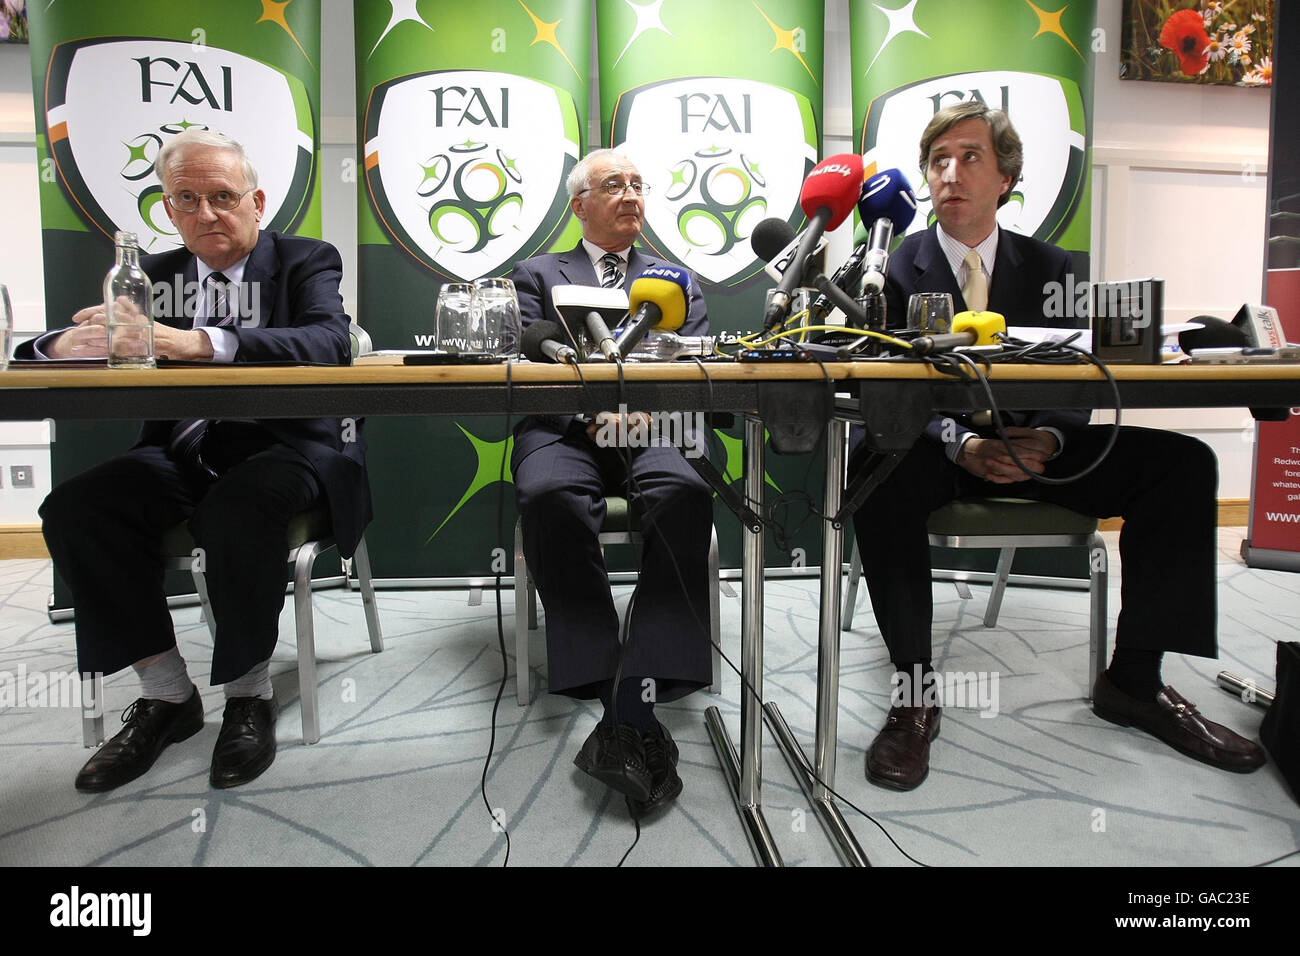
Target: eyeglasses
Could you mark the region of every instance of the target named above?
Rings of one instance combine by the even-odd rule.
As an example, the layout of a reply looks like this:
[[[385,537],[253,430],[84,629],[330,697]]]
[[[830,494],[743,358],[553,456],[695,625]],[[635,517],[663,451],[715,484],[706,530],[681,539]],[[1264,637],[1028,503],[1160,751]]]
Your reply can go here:
[[[194,213],[198,208],[201,200],[205,199],[212,208],[223,211],[231,211],[237,207],[245,195],[252,191],[252,188],[239,192],[228,190],[219,190],[206,194],[202,194],[187,190],[183,190],[166,196],[172,207],[176,210],[183,213]]]
[[[651,186],[639,181],[625,183],[615,180],[611,180],[594,187],[589,187],[580,192],[585,192],[599,189],[612,196],[621,196],[629,189],[633,190],[639,196],[649,192]]]

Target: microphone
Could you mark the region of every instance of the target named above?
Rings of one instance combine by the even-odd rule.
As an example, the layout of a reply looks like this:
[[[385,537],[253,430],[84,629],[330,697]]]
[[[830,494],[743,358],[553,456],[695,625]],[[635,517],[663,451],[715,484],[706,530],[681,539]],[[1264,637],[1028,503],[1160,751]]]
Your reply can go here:
[[[778,257],[784,248],[795,238],[796,232],[790,224],[780,218],[770,217],[759,222],[751,235],[751,247],[757,257],[765,262],[770,262]]]
[[[652,327],[671,331],[680,328],[685,320],[688,308],[691,286],[689,274],[685,270],[669,266],[659,266],[645,270],[632,284],[629,296],[629,310],[634,313],[618,335],[616,345],[620,360],[626,357]]]
[[[853,238],[854,249],[850,256],[829,279],[830,284],[841,290],[856,281],[861,269],[863,260],[868,250],[868,232],[865,222],[859,224],[855,230]],[[809,308],[809,324],[818,324],[832,311],[836,304],[832,302],[827,293],[820,293]]]
[[[1244,331],[1234,324],[1214,316],[1200,315],[1188,321],[1200,324],[1200,328],[1187,329],[1178,334],[1179,348],[1190,355],[1193,349],[1216,348],[1241,348],[1248,347],[1252,344]]]
[[[617,347],[608,326],[611,321],[615,324],[626,314],[628,307],[628,295],[620,288],[608,289],[596,286],[576,285],[559,285],[552,288],[552,302],[568,330],[572,333],[574,327],[585,330],[589,338],[596,344],[607,360],[613,361],[617,359]]]
[[[782,276],[764,318],[764,331],[770,331],[789,314],[791,294],[801,283],[807,262],[818,241],[826,231],[836,229],[851,212],[862,187],[863,177],[862,157],[856,154],[838,154],[824,160],[813,168],[803,185],[800,197],[801,208],[810,221],[804,233],[791,265]]]
[[[1006,333],[1005,317],[995,312],[975,312],[967,311],[954,316],[951,327],[952,332],[918,337],[912,341],[912,354],[923,356],[964,347],[979,345],[994,345],[998,343],[998,336]]]
[[[916,212],[916,197],[905,176],[897,169],[889,169],[867,180],[864,184],[858,207],[863,223],[872,223],[869,247],[864,257],[861,289],[863,294],[869,289],[878,292],[883,291],[889,256],[889,248],[895,233],[905,230],[911,224]]]
[[[522,337],[522,352],[528,360],[534,362],[544,362],[548,361],[563,364],[576,364],[578,359],[576,351],[563,341],[564,331],[560,324],[547,320],[538,320],[529,325]]]

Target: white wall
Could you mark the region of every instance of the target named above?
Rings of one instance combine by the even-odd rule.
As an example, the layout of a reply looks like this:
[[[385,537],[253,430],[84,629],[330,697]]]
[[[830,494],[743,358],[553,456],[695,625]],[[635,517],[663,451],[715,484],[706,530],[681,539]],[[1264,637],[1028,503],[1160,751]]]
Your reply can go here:
[[[1098,54],[1094,121],[1093,278],[1116,279],[1155,275],[1165,278],[1167,317],[1170,322],[1201,313],[1230,317],[1244,301],[1260,301],[1262,288],[1269,102],[1268,91],[1119,81],[1121,0],[1099,0],[1099,23],[1106,49]],[[0,227],[0,280],[10,285],[20,330],[43,330],[43,293],[31,80],[26,46],[0,43],[0,191],[5,215]],[[345,0],[325,0],[322,45],[322,176],[324,233],[344,254],[343,297],[350,312],[356,315],[356,128],[351,4]],[[1244,409],[1186,411],[1132,411],[1125,421],[1178,428],[1208,441],[1220,455],[1220,497],[1248,497],[1252,431]],[[0,425],[0,524],[36,522],[35,508],[48,488],[49,458],[43,425]],[[826,0],[826,152],[852,150],[848,0]],[[10,488],[9,465],[33,464],[38,488],[25,492]],[[832,248],[832,261],[845,253],[850,230],[841,229]]]

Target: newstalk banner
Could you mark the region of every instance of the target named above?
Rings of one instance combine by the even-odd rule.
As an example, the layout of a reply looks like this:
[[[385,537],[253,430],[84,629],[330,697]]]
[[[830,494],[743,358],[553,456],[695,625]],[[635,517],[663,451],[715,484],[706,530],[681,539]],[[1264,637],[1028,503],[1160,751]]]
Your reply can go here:
[[[575,244],[580,233],[568,210],[564,179],[585,150],[591,22],[587,0],[483,0],[473,3],[379,3],[356,0],[354,7],[361,177],[358,214],[359,322],[368,329],[377,348],[431,348],[436,297],[441,284],[509,274],[517,260]],[[511,541],[515,518],[505,417],[466,417],[458,419],[372,419],[367,423],[372,487],[377,504],[372,553],[376,577],[409,579],[474,577],[509,571],[509,558],[499,549],[497,499],[503,495],[505,539]]]
[[[630,0],[597,0],[601,118],[604,143],[628,153],[650,187],[642,242],[656,254],[690,268],[702,284],[712,331],[753,331],[761,328],[764,294],[773,284],[751,249],[750,236],[758,222],[774,216],[799,227],[805,222],[798,200],[805,177],[820,158],[822,135],[824,9],[816,0],[762,0],[703,4],[687,0],[635,3]],[[796,496],[775,512],[779,528],[768,539],[768,564],[818,563],[820,526],[810,516],[804,490],[821,489],[821,452],[810,462],[806,456],[768,456],[768,502],[786,490]],[[740,476],[738,428],[718,434],[713,458],[734,480]],[[719,505],[718,522],[724,565],[737,566],[740,555],[736,521]]]
[[[135,231],[146,253],[175,248],[181,241],[164,213],[154,161],[166,139],[192,126],[217,130],[243,143],[256,166],[267,201],[263,227],[320,237],[318,164],[320,5],[303,1],[269,4],[256,0],[193,0],[184,4],[155,0],[120,4],[86,0],[29,5],[42,221],[47,328],[64,327],[76,310],[101,300],[103,278],[113,261],[115,230]],[[52,477],[55,484],[130,446],[137,431],[134,423],[81,424],[59,421],[51,437]],[[70,604],[65,587],[56,580],[55,605]]]
[[[1278,57],[1272,88],[1268,215],[1264,302],[1276,309],[1287,342],[1300,343],[1300,210],[1300,66],[1293,57]],[[1286,422],[1258,422],[1252,476],[1252,492],[1248,536],[1242,547],[1243,560],[1252,567],[1300,571],[1300,407],[1293,407]],[[1293,49],[1300,38],[1300,19],[1293,4],[1276,4],[1276,50]]]

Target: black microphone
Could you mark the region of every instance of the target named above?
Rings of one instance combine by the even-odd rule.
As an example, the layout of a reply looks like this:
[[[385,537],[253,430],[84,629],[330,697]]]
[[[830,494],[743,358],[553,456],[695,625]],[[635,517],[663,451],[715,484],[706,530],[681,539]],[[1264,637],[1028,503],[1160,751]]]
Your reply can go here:
[[[522,352],[528,360],[534,362],[551,362],[563,364],[576,364],[578,357],[576,351],[563,341],[565,332],[559,324],[548,320],[540,320],[532,323],[524,332],[522,338]]]
[[[1243,348],[1251,345],[1246,333],[1236,325],[1217,317],[1202,315],[1188,321],[1201,324],[1201,328],[1187,329],[1179,333],[1178,340],[1180,348],[1183,352],[1190,354],[1193,349],[1216,348]]]
[[[868,232],[864,224],[859,224],[854,233],[853,240],[855,248],[850,256],[830,278],[829,283],[842,291],[848,285],[855,282],[860,273],[863,261],[868,251]],[[828,293],[820,293],[809,307],[809,324],[819,324],[839,303],[832,302]]]
[[[622,288],[604,288],[597,286],[575,285],[557,285],[552,288],[552,304],[570,332],[576,329],[585,330],[589,338],[595,343],[607,361],[616,361],[620,358],[615,340],[609,329],[609,323],[616,324],[624,318],[628,310],[628,295]]]
[[[794,238],[797,233],[787,221],[774,217],[763,220],[756,226],[751,236],[751,247],[757,257],[765,262],[772,262],[781,252]]]

